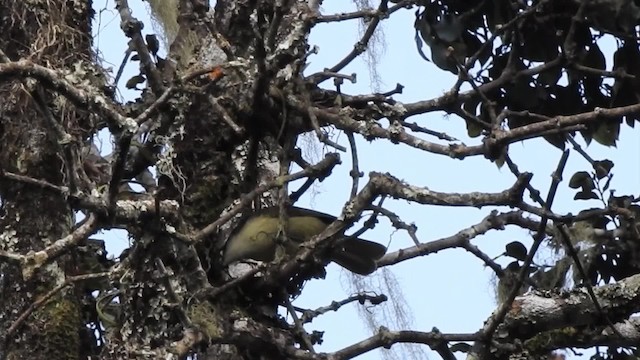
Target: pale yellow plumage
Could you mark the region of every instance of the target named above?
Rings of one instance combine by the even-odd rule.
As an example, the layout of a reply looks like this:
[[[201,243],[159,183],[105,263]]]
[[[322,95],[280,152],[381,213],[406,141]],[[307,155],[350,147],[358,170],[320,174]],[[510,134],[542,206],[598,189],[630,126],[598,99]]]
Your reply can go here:
[[[280,226],[280,220],[277,206],[255,212],[247,217],[231,235],[225,247],[222,264],[227,265],[239,260],[248,259],[263,261],[274,261],[276,249],[276,240]],[[382,245],[370,241],[354,238],[347,238],[340,242],[340,246],[331,250],[329,259],[353,272],[361,274],[368,274],[376,270],[375,261],[384,255],[386,248]],[[319,234],[336,218],[330,215],[307,209],[292,207],[288,209],[287,235],[290,241],[285,244],[287,253],[295,252],[300,242],[308,241],[314,236]]]

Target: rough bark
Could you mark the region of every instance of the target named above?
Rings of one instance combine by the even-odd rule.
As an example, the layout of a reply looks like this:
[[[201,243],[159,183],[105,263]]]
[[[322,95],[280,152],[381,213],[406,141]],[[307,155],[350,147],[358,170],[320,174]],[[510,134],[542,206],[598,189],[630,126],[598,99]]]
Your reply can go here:
[[[10,359],[77,359],[90,351],[91,346],[87,339],[95,339],[84,326],[81,315],[84,295],[83,287],[68,287],[55,295],[22,321],[20,319],[31,304],[64,282],[68,276],[78,273],[77,251],[72,251],[56,259],[32,274],[24,273],[16,263],[0,263],[0,337],[7,340],[0,344],[0,355]],[[0,86],[0,170],[44,180],[55,185],[69,185],[80,180],[73,170],[64,165],[63,156],[78,157],[78,146],[93,129],[87,113],[72,108],[66,99],[47,90],[34,81],[16,79],[9,81],[4,80]],[[0,2],[0,46],[6,52],[0,55],[0,62],[29,58],[34,62],[72,75],[82,69],[94,71],[91,47],[91,1],[16,1],[8,0]],[[71,232],[74,222],[74,215],[65,195],[35,185],[1,180],[2,214],[0,221],[0,250],[23,254],[41,250]],[[70,132],[63,134],[57,131],[63,127]]]
[[[403,87],[384,93],[353,95],[342,93],[340,80],[356,78],[338,73],[364,51],[379,23],[404,7],[425,7],[427,2],[382,0],[378,8],[323,16],[316,1],[218,0],[214,12],[205,0],[177,0],[177,12],[157,16],[175,21],[168,55],[162,59],[140,20],[133,17],[126,0],[115,0],[122,31],[129,39],[126,63],[134,52],[141,71],[134,83],[147,82],[136,100],[122,105],[113,98],[113,87],[97,68],[91,52],[90,4],[77,1],[0,1],[0,181],[2,208],[0,219],[0,355],[11,359],[34,358],[174,359],[196,354],[200,358],[233,359],[349,359],[375,349],[407,342],[428,345],[446,359],[453,359],[452,341],[474,342],[468,358],[541,358],[560,346],[581,346],[589,341],[566,335],[576,331],[599,344],[630,345],[607,338],[607,330],[627,333],[630,342],[638,338],[623,321],[637,310],[637,207],[630,198],[611,196],[603,209],[593,209],[576,215],[552,213],[551,206],[563,174],[569,152],[562,154],[545,201],[530,182],[532,176],[508,162],[515,184],[500,192],[444,193],[398,179],[394,175],[371,172],[362,185],[354,135],[460,159],[481,154],[492,161],[507,161],[509,144],[541,136],[562,149],[570,133],[604,126],[607,134],[586,132],[602,144],[614,145],[618,135],[605,127],[626,116],[633,123],[639,106],[632,90],[603,109],[602,104],[568,111],[509,103],[509,94],[525,98],[512,83],[523,78],[526,86],[549,69],[585,71],[585,66],[575,62],[573,32],[590,39],[590,29],[585,26],[607,2],[571,2],[503,3],[476,2],[429,2],[429,9],[416,11],[416,29],[433,51],[455,49],[461,43],[441,44],[427,32],[445,30],[454,11],[477,19],[463,23],[504,42],[517,40],[517,47],[533,46],[532,59],[545,65],[526,68],[514,49],[501,64],[490,43],[486,48],[494,58],[488,76],[475,79],[465,74],[484,52],[475,38],[475,53],[435,65],[461,75],[451,91],[436,99],[404,104],[392,98]],[[306,333],[300,323],[292,324],[277,316],[276,308],[301,291],[304,280],[324,273],[312,265],[366,209],[376,211],[369,223],[384,215],[415,239],[415,245],[385,255],[377,264],[382,267],[452,248],[464,248],[500,276],[505,293],[498,309],[477,334],[448,334],[380,328],[375,335],[329,354],[315,353],[312,348],[323,336]],[[313,130],[319,141],[337,148],[320,128],[328,125],[347,133],[352,149],[352,193],[338,219],[302,247],[294,259],[259,266],[233,279],[222,266],[219,252],[236,215],[258,202],[271,202],[276,195],[282,209],[317,180],[328,176],[341,159],[332,152],[316,164],[308,164],[294,147],[299,134]],[[515,297],[537,281],[527,271],[540,244],[549,237],[557,244],[569,243],[566,227],[607,216],[621,223],[616,235],[593,224],[607,243],[629,241],[629,247],[591,246],[584,258],[602,258],[599,248],[625,255],[632,266],[611,272],[585,261],[592,280],[581,274],[582,284],[613,280],[625,286],[609,285],[586,294],[582,289],[561,293],[571,257],[558,272],[539,272],[553,291]],[[491,212],[483,221],[445,239],[420,243],[415,228],[381,205],[385,197],[407,200],[416,205],[491,208],[506,206],[518,209],[507,213]],[[332,68],[304,77],[308,53],[307,37],[316,23],[362,18],[368,27],[351,52]],[[515,267],[503,268],[470,241],[491,230],[502,230],[508,224],[534,231],[534,245],[506,255],[516,258]],[[470,145],[405,120],[432,111],[446,111],[466,119],[470,137],[483,136],[482,144]],[[118,259],[106,259],[102,243],[87,238],[97,230],[124,227],[133,243]],[[532,32],[522,27],[534,20],[543,23],[560,18],[559,30],[543,34],[553,46],[536,48],[541,42],[519,40]],[[93,135],[106,127],[114,138],[115,150],[108,160],[90,145]],[[614,77],[623,90],[640,75],[620,68],[609,73],[595,67],[586,73]],[[370,296],[363,292],[340,304],[356,302],[376,305],[387,300],[386,295]],[[609,175],[613,162],[592,162],[598,181]],[[302,191],[290,194],[286,183],[305,178]],[[628,64],[637,64],[635,47],[624,45]],[[334,78],[336,90],[320,89],[319,82]],[[582,186],[592,190],[596,179],[587,173]],[[84,212],[87,220],[74,225],[74,210]],[[127,185],[134,179],[145,188],[135,192]],[[421,134],[435,135],[449,143],[426,140]],[[333,305],[321,311],[301,313],[312,317],[334,309]],[[293,160],[304,170],[289,175]],[[471,82],[473,90],[459,92],[464,82]],[[607,15],[626,15],[623,7]],[[156,166],[158,184],[148,168]],[[527,191],[538,205],[526,202]],[[596,49],[591,41],[580,46]]]

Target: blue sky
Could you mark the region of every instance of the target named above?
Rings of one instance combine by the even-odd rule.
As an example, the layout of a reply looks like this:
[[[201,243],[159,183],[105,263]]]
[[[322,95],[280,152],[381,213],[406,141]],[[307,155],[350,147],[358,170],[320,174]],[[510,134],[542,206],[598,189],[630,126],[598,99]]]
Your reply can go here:
[[[492,274],[478,259],[462,250],[447,250],[436,254],[411,260],[388,269],[398,282],[413,319],[412,330],[429,331],[435,326],[443,332],[476,332],[495,308]],[[369,171],[388,172],[411,184],[445,192],[501,191],[511,186],[515,179],[507,168],[500,169],[481,156],[460,161],[379,140],[369,142],[358,138],[360,169],[365,175],[360,184],[366,183]],[[398,82],[404,86],[404,93],[393,97],[403,103],[439,97],[453,85],[455,77],[419,57],[414,42],[413,11],[401,10],[383,22],[385,48],[379,59],[378,72],[382,80],[380,91],[392,90]],[[417,224],[419,241],[427,242],[451,235],[480,221],[491,209],[471,209],[421,206],[407,201],[385,201],[387,207],[400,215],[405,222]],[[585,150],[595,159],[610,159],[614,162],[612,187],[619,194],[638,194],[640,179],[640,125],[633,129],[623,124],[617,148],[606,148],[594,142]],[[310,44],[319,46],[319,54],[311,56],[308,74],[330,67],[344,57],[359,39],[357,20],[341,23],[319,24],[311,33]],[[333,351],[370,336],[353,305],[315,320],[307,329],[325,331],[324,344],[318,347],[318,351]],[[532,184],[545,195],[561,152],[541,139],[511,145],[510,154],[521,170],[534,173]],[[316,195],[306,194],[297,204],[337,215],[349,197],[351,179],[348,174],[351,167],[349,153],[342,153],[343,164],[325,181],[313,188]],[[119,19],[112,0],[94,4],[97,10],[107,7],[100,15],[99,48],[108,66],[112,66],[115,73],[122,59],[127,42],[119,28]],[[347,297],[351,275],[332,264],[326,279],[309,283],[295,305],[313,308]],[[598,206],[598,202],[578,203],[572,200],[574,192],[566,186],[569,178],[575,171],[590,169],[589,163],[572,151],[553,209],[557,213],[576,212],[582,208]],[[465,121],[441,112],[408,119],[433,130],[444,132],[469,144],[478,144],[480,139],[467,139]],[[472,241],[491,256],[499,255],[507,242],[518,240],[530,245],[530,236],[527,231],[515,228],[500,232],[494,231]],[[406,233],[396,231],[384,220],[375,228],[362,237],[389,245],[390,251],[411,246],[412,242]],[[343,70],[345,74],[358,73],[358,83],[343,83],[342,91],[352,94],[366,94],[372,91],[367,63],[361,57]],[[128,243],[124,232],[110,232],[103,235],[110,250],[116,252]],[[145,34],[154,32],[142,1],[130,0],[134,15],[145,22]],[[346,1],[324,0],[323,12],[327,14],[353,10],[353,5]],[[137,63],[128,65],[120,85],[136,73]],[[318,159],[322,157],[322,147],[316,143],[316,147],[306,150]],[[379,359],[381,355],[378,349],[357,359]],[[130,99],[137,93],[121,90],[124,97]],[[336,137],[341,144],[347,145],[346,135]],[[374,274],[373,283],[380,282],[383,276]],[[538,258],[544,260],[550,253],[544,252]],[[440,358],[436,353],[429,353],[430,358]],[[324,86],[331,88],[333,81],[327,81]],[[611,66],[611,51],[606,63]]]

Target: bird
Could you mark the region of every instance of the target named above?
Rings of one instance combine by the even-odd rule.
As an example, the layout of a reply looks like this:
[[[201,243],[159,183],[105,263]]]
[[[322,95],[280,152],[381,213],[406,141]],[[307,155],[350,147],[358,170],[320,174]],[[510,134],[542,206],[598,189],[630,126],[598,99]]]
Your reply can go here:
[[[266,262],[274,261],[276,250],[276,242],[280,228],[280,208],[275,206],[255,211],[243,217],[239,224],[231,233],[225,245],[223,252],[223,265],[227,266],[236,261],[250,259]],[[362,275],[369,275],[377,269],[376,261],[386,253],[386,247],[375,242],[347,236],[333,248],[329,250],[328,260],[332,261],[354,273]],[[285,244],[286,253],[295,253],[299,244],[308,240],[324,231],[330,224],[336,220],[335,216],[313,210],[292,206],[288,206],[287,211],[287,235],[289,240]]]

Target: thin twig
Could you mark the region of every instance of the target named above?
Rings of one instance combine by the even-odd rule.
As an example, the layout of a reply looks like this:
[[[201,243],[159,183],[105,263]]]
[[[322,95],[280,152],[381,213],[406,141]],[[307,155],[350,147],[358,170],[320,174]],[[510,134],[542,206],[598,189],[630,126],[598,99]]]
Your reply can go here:
[[[352,167],[349,174],[352,179],[352,185],[351,189],[350,198],[352,198],[356,196],[358,188],[358,183],[360,178],[364,175],[359,169],[359,163],[356,144],[354,136],[352,132],[346,132],[347,137],[349,142],[351,151]]]
[[[534,242],[518,274],[516,283],[496,312],[487,322],[487,324],[482,331],[483,338],[488,340],[477,343],[480,348],[474,348],[472,351],[478,354],[483,354],[488,349],[487,342],[491,338],[498,327],[502,322],[510,309],[513,302],[524,282],[524,278],[528,275],[528,269],[531,264],[536,253],[546,236],[546,226],[549,218],[543,216],[536,233],[534,236]],[[552,182],[547,196],[545,209],[550,210],[552,205],[569,155],[569,151],[564,151],[556,169],[552,176]]]
[[[249,193],[241,197],[241,201],[232,209],[213,222],[208,225],[191,237],[183,237],[182,240],[190,239],[191,242],[197,242],[201,241],[215,232],[219,226],[227,222],[246,207],[256,197],[269,190],[295,180],[306,177],[318,177],[331,169],[340,162],[338,154],[331,153],[326,155],[324,159],[318,163],[308,168],[293,174],[278,178],[265,184],[259,186]]]

